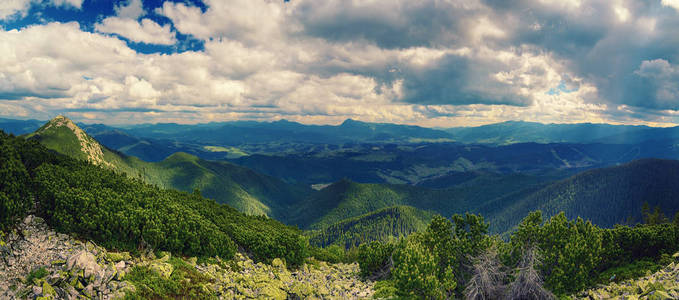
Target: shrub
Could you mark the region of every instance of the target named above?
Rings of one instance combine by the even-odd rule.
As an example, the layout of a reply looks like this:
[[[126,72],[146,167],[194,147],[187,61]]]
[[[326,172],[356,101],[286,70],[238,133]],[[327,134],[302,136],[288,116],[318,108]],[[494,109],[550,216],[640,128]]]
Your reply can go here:
[[[361,245],[358,250],[358,261],[362,276],[373,279],[373,280],[387,278],[390,272],[393,264],[392,259],[392,255],[394,251],[394,244],[390,243],[384,243],[375,241],[368,244]]]

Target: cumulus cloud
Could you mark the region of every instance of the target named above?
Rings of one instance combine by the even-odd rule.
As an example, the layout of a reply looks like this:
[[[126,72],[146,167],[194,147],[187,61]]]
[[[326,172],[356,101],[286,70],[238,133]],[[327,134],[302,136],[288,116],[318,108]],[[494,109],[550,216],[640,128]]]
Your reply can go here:
[[[85,113],[90,117],[123,117],[118,112],[131,111],[128,121],[150,119],[162,121],[190,120],[199,121],[245,118],[263,120],[284,118],[309,122],[338,122],[348,117],[370,121],[413,123],[435,126],[472,125],[515,119],[551,122],[677,123],[679,104],[679,38],[673,30],[679,27],[675,1],[599,0],[558,1],[546,0],[502,1],[498,0],[346,1],[207,0],[204,8],[169,0],[150,13],[166,17],[171,23],[161,25],[147,18],[141,0],[131,0],[114,8],[116,13],[95,25],[96,33],[83,32],[76,23],[36,25],[19,30],[0,31],[0,99],[16,111],[49,111],[57,107]],[[137,53],[115,37],[98,33],[115,34],[137,43],[170,45],[178,43],[175,31],[203,41],[204,50],[160,55]],[[24,7],[0,9],[0,15],[20,14]],[[60,43],[53,42],[50,37],[60,37]]]
[[[142,0],[129,0],[126,6],[121,4],[114,7],[114,10],[117,16],[121,18],[133,19],[137,19],[145,14],[143,7]]]
[[[0,2],[0,20],[8,18],[17,15],[25,15],[30,6],[32,0],[8,0]]]
[[[84,0],[49,0],[49,2],[55,6],[72,6],[72,7],[80,9]]]
[[[95,25],[96,31],[104,33],[117,34],[134,42],[150,44],[172,45],[176,43],[175,33],[171,31],[170,24],[167,24],[162,26],[155,22],[149,19],[143,19],[139,22],[133,19],[114,17],[105,18],[101,23]]]
[[[131,0],[125,5],[119,5],[114,8],[116,16],[105,18],[102,22],[95,25],[95,30],[102,33],[116,34],[137,43],[155,44],[164,45],[171,45],[176,44],[177,40],[170,24],[161,25],[152,20],[147,18],[137,21],[137,19],[146,14],[141,0]]]
[[[4,0],[0,2],[0,21],[16,17],[18,18],[25,17],[27,13],[31,6],[35,4],[44,5],[49,5],[53,6],[70,8],[71,7],[80,9],[82,5],[83,0]]]
[[[679,11],[679,1],[677,0],[661,0],[661,2],[664,6],[668,6],[673,8]]]

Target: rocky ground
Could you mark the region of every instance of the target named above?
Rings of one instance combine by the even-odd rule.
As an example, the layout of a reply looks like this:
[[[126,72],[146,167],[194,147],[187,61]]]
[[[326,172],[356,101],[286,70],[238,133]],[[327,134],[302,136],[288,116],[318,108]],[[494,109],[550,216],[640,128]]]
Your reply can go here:
[[[0,241],[0,299],[119,299],[138,290],[149,290],[143,283],[129,281],[126,275],[137,268],[148,268],[166,280],[176,280],[170,253],[162,253],[159,259],[151,252],[141,257],[132,257],[127,253],[111,252],[89,241],[84,242],[50,230],[40,217],[29,216]],[[182,263],[190,266],[209,279],[201,286],[210,295],[220,299],[353,299],[368,298],[373,295],[373,283],[359,280],[357,264],[329,264],[313,260],[296,270],[289,270],[281,260],[275,259],[271,265],[254,262],[240,253],[232,261],[222,261],[217,258],[200,263],[194,258],[180,258]]]
[[[49,230],[43,219],[29,215],[18,227],[6,236],[0,248],[0,299],[75,299],[80,298],[114,299],[123,297],[126,291],[135,289],[131,284],[122,281],[124,274],[132,265],[130,254],[110,253],[90,242],[82,242],[65,235]]]
[[[256,263],[240,254],[236,254],[236,266],[220,264],[205,264],[197,266],[200,271],[216,280],[211,286],[220,299],[353,299],[370,298],[373,294],[373,283],[359,280],[358,274],[359,269],[357,264],[328,264],[324,262],[315,262],[306,264],[297,270],[289,271],[281,260],[275,259],[271,265]]]
[[[611,284],[584,291],[575,296],[576,299],[627,299],[631,300],[636,299],[679,299],[679,264],[673,262],[657,272],[638,279],[625,281],[620,283],[611,283]],[[674,256],[679,259],[679,253]]]

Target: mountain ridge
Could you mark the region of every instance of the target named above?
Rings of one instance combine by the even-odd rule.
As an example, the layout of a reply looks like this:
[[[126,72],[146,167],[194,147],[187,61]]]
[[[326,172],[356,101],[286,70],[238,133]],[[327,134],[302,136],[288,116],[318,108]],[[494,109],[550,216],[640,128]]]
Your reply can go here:
[[[182,191],[191,192],[198,189],[207,197],[229,204],[241,211],[255,215],[267,215],[283,220],[287,218],[287,206],[305,197],[312,192],[310,188],[285,183],[275,178],[226,162],[206,161],[185,152],[177,152],[158,162],[145,162],[133,156],[128,156],[101,145],[69,119],[63,116],[59,116],[49,121],[34,133],[26,135],[26,139],[35,139],[54,151],[127,174],[163,188],[175,188]]]

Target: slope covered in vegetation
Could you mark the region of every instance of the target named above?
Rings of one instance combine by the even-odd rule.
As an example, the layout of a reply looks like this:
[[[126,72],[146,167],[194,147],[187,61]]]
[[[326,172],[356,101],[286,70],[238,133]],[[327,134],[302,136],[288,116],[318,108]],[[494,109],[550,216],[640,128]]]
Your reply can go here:
[[[485,176],[451,188],[435,189],[406,185],[374,184],[357,183],[344,179],[327,187],[300,203],[295,218],[290,220],[290,224],[296,224],[303,228],[322,229],[348,218],[355,217],[388,207],[398,205],[405,205],[414,207],[421,210],[429,210],[445,215],[470,211],[475,213],[482,204],[501,199],[506,203],[510,203],[514,199],[525,196],[537,190],[545,185],[543,179],[525,175],[507,176],[498,175],[494,176]]]
[[[224,162],[206,161],[185,153],[176,153],[157,163],[145,162],[138,159],[109,149],[101,145],[66,117],[58,116],[33,133],[25,137],[37,140],[48,148],[74,158],[91,162],[141,179],[148,183],[164,188],[176,189],[189,192],[199,188],[206,197],[228,204],[242,212],[254,215],[267,215],[284,221],[287,217],[287,205],[295,203],[311,193],[311,188],[295,185],[291,185],[269,176],[259,174],[249,169]]]
[[[266,261],[279,257],[293,265],[301,263],[308,254],[308,241],[299,230],[289,227],[269,218],[248,216],[226,205],[219,204],[196,193],[191,194],[173,190],[164,190],[139,180],[126,177],[107,169],[51,152],[34,140],[26,140],[0,133],[0,150],[2,169],[0,173],[0,205],[3,209],[0,221],[3,227],[9,226],[35,208],[39,216],[44,218],[50,226],[61,232],[96,241],[110,248],[133,251],[146,247],[174,252],[186,255],[232,257],[239,246],[257,260]]]
[[[433,216],[432,212],[419,210],[413,207],[407,206],[394,206],[381,209],[356,217],[343,220],[320,230],[313,230],[309,232],[310,239],[310,243],[317,246],[325,247],[331,245],[338,245],[344,248],[348,248],[357,247],[361,244],[373,241],[388,241],[407,236],[411,233],[424,230]]]
[[[469,299],[553,299],[557,296],[564,297],[600,283],[603,274],[619,274],[622,279],[629,274],[647,270],[647,265],[637,265],[640,260],[650,261],[652,265],[669,262],[673,253],[679,250],[679,224],[668,223],[640,225],[633,227],[621,226],[611,229],[604,229],[582,219],[568,220],[563,212],[545,221],[539,211],[529,214],[512,234],[508,242],[488,234],[488,225],[481,216],[470,214],[453,216],[452,220],[438,216],[433,219],[425,231],[411,235],[395,243],[385,243],[375,242],[359,247],[358,259],[362,273],[365,277],[382,280],[376,284],[376,295],[383,297],[391,296],[442,299],[465,297]],[[669,290],[678,283],[676,277],[672,283],[663,283],[664,287],[649,288],[644,285],[643,290]]]
[[[671,216],[679,210],[679,160],[644,159],[631,162],[623,165],[587,171],[557,182],[524,198],[501,205],[491,202],[479,209],[489,220],[494,228],[500,232],[511,228],[520,222],[521,218],[531,211],[540,210],[547,216],[552,216],[562,211],[570,218],[581,217],[603,227],[612,227],[616,224],[634,224],[642,221],[642,206],[646,203],[652,207],[657,207]]]

